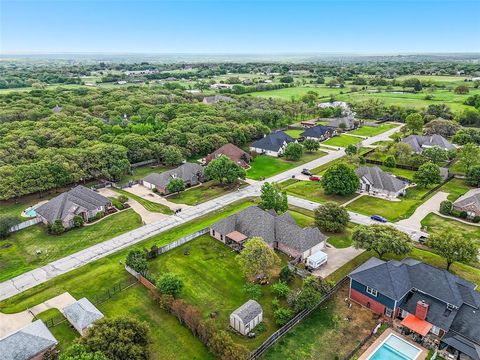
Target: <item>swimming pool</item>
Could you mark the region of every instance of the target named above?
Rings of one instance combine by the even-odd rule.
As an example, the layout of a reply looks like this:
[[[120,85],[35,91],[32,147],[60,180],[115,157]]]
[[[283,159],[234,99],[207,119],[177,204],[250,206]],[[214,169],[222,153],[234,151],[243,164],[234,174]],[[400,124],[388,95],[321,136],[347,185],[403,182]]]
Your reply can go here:
[[[29,217],[36,217],[36,212],[35,208],[31,208],[27,210],[25,210],[25,215]]]
[[[419,348],[411,344],[397,336],[391,333],[380,345],[375,351],[367,360],[382,360],[386,359],[393,360],[414,360],[420,355],[421,351]]]

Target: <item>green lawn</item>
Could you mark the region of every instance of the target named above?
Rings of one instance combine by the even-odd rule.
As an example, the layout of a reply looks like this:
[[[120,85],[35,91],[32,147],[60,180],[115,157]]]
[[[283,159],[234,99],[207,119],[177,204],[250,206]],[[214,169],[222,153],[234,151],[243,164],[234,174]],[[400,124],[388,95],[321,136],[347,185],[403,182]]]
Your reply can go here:
[[[235,259],[237,254],[224,244],[208,235],[205,235],[169,252],[157,258],[149,263],[149,269],[154,274],[159,274],[167,272],[174,272],[181,277],[185,285],[181,297],[201,310],[204,318],[208,318],[212,313],[216,314],[215,321],[217,326],[222,329],[229,330],[229,314],[249,299],[243,290],[246,281]],[[267,330],[252,340],[232,333],[235,341],[243,344],[252,350],[257,347],[273,332],[278,329],[273,317],[273,309],[271,303],[274,297],[270,286],[262,286],[263,295],[259,300],[264,312],[264,321]],[[283,266],[287,262],[286,257],[282,256]],[[189,255],[183,254],[187,248]],[[299,279],[295,284],[299,286]]]
[[[393,124],[389,123],[381,123],[383,124],[379,124],[377,127],[369,126],[363,126],[360,128],[353,131],[350,131],[349,134],[351,134],[363,136],[367,136],[369,137],[378,135],[389,130],[398,126],[398,125]]]
[[[298,181],[292,180],[292,181],[281,183],[283,188],[287,191],[288,194],[306,199],[312,201],[323,203],[329,201],[333,201],[342,204],[354,198],[359,194],[354,194],[349,196],[329,195],[325,194],[323,188],[319,182],[309,181]]]
[[[354,145],[362,141],[362,138],[354,136],[342,135],[338,135],[340,136],[335,136],[323,142],[322,143],[322,144],[331,146],[340,147],[346,147],[349,145]]]
[[[242,182],[241,184],[235,184],[231,186],[227,185],[220,184],[215,181],[210,181],[200,185],[186,190],[178,194],[174,194],[167,197],[168,200],[174,203],[191,205],[195,205],[212,199],[226,194],[236,190],[240,187],[244,187],[248,185]]]
[[[120,189],[113,188],[111,189],[117,192],[135,200],[143,206],[148,211],[161,213],[169,215],[173,214],[173,211],[168,207],[162,204],[150,201],[141,197],[124,190]]]
[[[461,196],[471,189],[466,183],[465,180],[454,178],[442,186],[441,191],[444,191],[449,193],[448,200],[452,201],[452,202],[456,200]]]
[[[286,130],[285,133],[294,138],[300,138],[301,136],[300,134],[304,132],[305,131],[304,129],[300,130],[296,129],[288,129],[290,130]]]
[[[480,227],[466,224],[452,219],[444,218],[435,214],[431,213],[421,221],[423,229],[431,234],[438,234],[444,231],[454,232],[452,233],[458,234],[465,238],[467,238],[480,244]]]
[[[247,177],[254,180],[259,180],[262,178],[267,178],[283,172],[326,155],[328,153],[321,151],[316,151],[318,152],[310,153],[306,152],[299,161],[289,161],[282,157],[275,157],[264,155],[260,155],[255,157],[251,164],[251,168],[247,172]]]
[[[142,179],[146,176],[152,173],[161,173],[171,168],[164,166],[141,166],[143,167],[139,167],[132,169],[132,174],[125,175],[120,179],[119,184],[125,184],[130,181],[133,181]]]
[[[132,210],[127,210],[116,214],[112,215],[102,220],[95,224],[68,231],[58,236],[49,235],[43,225],[36,225],[14,233],[0,244],[0,281],[4,281],[63,257],[114,237],[141,226],[141,217]],[[36,255],[37,250],[41,251],[41,255]]]
[[[391,221],[396,221],[410,217],[416,209],[425,199],[421,201],[421,197],[430,190],[417,187],[409,188],[408,187],[406,196],[400,197],[400,201],[392,201],[367,195],[361,197],[348,205],[346,209],[366,215],[372,215],[377,214],[382,216]]]
[[[267,91],[255,92],[244,95],[245,96],[263,97],[284,100],[288,101],[293,99],[297,99],[297,100],[310,91],[314,91],[321,97],[326,97],[348,91],[348,89],[330,88],[324,85],[320,85],[316,86],[311,86],[293,87],[274,90]]]

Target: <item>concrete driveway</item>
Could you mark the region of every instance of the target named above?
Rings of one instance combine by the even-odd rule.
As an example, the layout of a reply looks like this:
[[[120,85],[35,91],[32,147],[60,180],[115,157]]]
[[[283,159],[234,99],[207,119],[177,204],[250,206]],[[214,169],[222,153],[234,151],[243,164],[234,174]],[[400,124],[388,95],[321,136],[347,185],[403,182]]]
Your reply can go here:
[[[328,256],[328,260],[327,263],[323,265],[318,269],[313,272],[313,275],[318,276],[324,278],[340,268],[342,266],[350,261],[365,251],[362,249],[356,249],[352,246],[347,248],[338,249],[330,245],[321,251],[325,252]]]
[[[164,205],[168,207],[172,210],[175,210],[181,208],[182,210],[192,207],[184,204],[177,204],[169,201],[163,197],[155,193],[149,189],[141,185],[135,185],[128,188],[123,189],[123,190],[131,193],[152,202],[157,203]]]
[[[401,220],[396,223],[398,225],[414,229],[421,230],[421,221],[430,213],[439,211],[440,203],[445,200],[446,200],[449,194],[445,192],[440,191],[434,195],[429,199],[418,207],[412,215],[407,219]]]
[[[32,322],[34,315],[37,315],[49,309],[55,308],[61,311],[64,307],[76,302],[76,299],[67,292],[66,292],[35,306],[28,310],[12,314],[6,314],[0,313],[0,338],[12,333],[22,328]]]

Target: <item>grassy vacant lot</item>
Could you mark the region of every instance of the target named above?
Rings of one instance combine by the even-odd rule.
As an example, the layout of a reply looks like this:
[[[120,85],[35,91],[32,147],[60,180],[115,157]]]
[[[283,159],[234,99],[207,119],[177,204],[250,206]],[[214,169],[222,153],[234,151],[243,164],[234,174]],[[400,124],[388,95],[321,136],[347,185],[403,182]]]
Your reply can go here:
[[[362,138],[354,136],[342,135],[338,136],[335,136],[321,143],[323,144],[331,146],[342,147],[346,147],[349,145],[353,144],[353,145],[358,143],[362,141]]]
[[[360,128],[350,132],[348,133],[351,134],[363,136],[367,136],[369,137],[378,135],[389,130],[398,126],[398,125],[393,124],[389,123],[382,123],[384,124],[380,124],[376,127],[370,126],[363,126]]]
[[[288,170],[326,155],[326,153],[322,151],[316,151],[318,152],[308,153],[307,151],[299,161],[289,161],[284,158],[280,158],[264,155],[260,155],[254,158],[254,159],[251,163],[251,168],[247,172],[247,177],[251,179],[258,180],[262,178],[267,178]]]
[[[327,195],[324,191],[322,186],[321,186],[320,182],[308,181],[304,181],[288,180],[282,183],[281,183],[283,188],[287,191],[288,194],[306,199],[312,201],[323,203],[329,201],[333,201],[342,204],[354,198],[359,194],[354,194],[349,196]]]
[[[335,95],[349,90],[345,89],[333,88],[329,88],[323,85],[316,86],[310,86],[294,87],[274,90],[257,92],[251,93],[245,96],[263,97],[284,100],[288,100],[297,99],[297,100],[310,91],[314,91],[321,97],[327,97],[331,95]]]
[[[454,233],[459,234],[463,237],[467,238],[480,243],[480,227],[478,226],[469,225],[453,219],[444,218],[435,214],[431,213],[421,221],[422,227],[424,230],[432,234],[436,234],[441,233],[444,231],[449,231]]]
[[[212,199],[226,194],[235,190],[239,187],[244,187],[248,185],[242,182],[241,184],[235,184],[231,186],[217,183],[216,181],[210,181],[200,185],[186,190],[178,194],[174,194],[167,197],[169,201],[180,204],[195,205]]]
[[[179,275],[184,282],[185,286],[181,296],[185,300],[199,308],[206,319],[213,313],[217,314],[215,320],[217,326],[222,329],[228,330],[230,313],[249,299],[242,287],[247,283],[235,259],[237,254],[224,244],[207,235],[203,236],[168,253],[161,256],[148,264],[152,273],[159,274],[166,272],[173,272]],[[259,300],[264,312],[264,320],[267,330],[252,340],[232,333],[235,341],[241,343],[251,349],[256,348],[273,332],[279,327],[274,323],[273,310],[271,302],[274,297],[270,286],[262,286],[263,295]],[[285,257],[281,257],[284,266],[287,261]],[[189,256],[183,253],[188,249]],[[299,279],[296,280],[295,285],[299,285]]]
[[[348,285],[341,288],[335,295],[284,336],[263,355],[261,359],[269,360],[284,359],[294,360],[307,359],[343,359],[362,340],[367,336],[376,324],[375,315],[370,311],[354,303],[350,309],[344,300],[348,295]]]
[[[57,236],[47,234],[44,226],[40,225],[36,225],[14,233],[4,241],[0,242],[0,281],[6,280],[65,256],[86,248],[93,245],[110,239],[121,234],[134,229],[141,225],[141,217],[132,210],[127,210],[116,214],[112,215],[102,220],[95,224],[76,229],[73,229]],[[37,250],[41,251],[41,255],[36,255]]]
[[[139,203],[147,210],[151,212],[156,212],[165,214],[169,215],[173,214],[173,211],[168,207],[162,204],[150,201],[139,196],[131,193],[127,191],[120,189],[112,188],[113,190],[130,198],[131,198]]]
[[[426,199],[421,200],[421,197],[430,190],[416,187],[412,188],[408,188],[406,196],[400,198],[400,201],[391,201],[384,199],[366,195],[363,196],[351,203],[347,205],[347,209],[365,215],[372,215],[377,214],[382,216],[391,221],[396,221],[410,217],[418,206]]]

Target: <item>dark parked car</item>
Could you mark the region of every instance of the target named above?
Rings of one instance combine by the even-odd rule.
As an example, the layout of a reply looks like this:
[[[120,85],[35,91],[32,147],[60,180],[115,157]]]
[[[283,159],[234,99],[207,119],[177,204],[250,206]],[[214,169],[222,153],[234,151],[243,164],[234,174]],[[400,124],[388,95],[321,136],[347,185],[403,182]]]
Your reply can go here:
[[[319,176],[315,176],[313,175],[309,177],[309,180],[312,181],[316,181],[316,182],[320,181],[320,177]]]
[[[304,168],[301,173],[308,176],[311,176],[312,174],[308,169]]]
[[[388,222],[388,220],[383,217],[379,215],[373,215],[372,214],[371,219],[377,221],[384,223]]]

